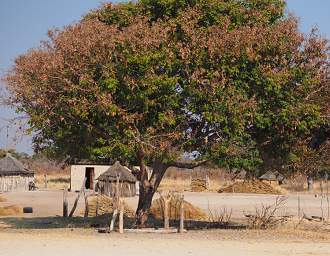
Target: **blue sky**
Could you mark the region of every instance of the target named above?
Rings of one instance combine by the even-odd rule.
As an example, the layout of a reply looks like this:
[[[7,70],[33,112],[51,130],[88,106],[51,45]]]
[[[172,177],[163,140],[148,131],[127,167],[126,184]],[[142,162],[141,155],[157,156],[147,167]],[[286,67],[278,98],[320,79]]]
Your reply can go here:
[[[104,1],[96,0],[0,0],[0,76],[8,70],[17,56],[38,45],[40,41],[46,38],[46,34],[49,28],[62,27],[76,21],[89,10],[97,7]],[[317,26],[323,36],[330,38],[330,0],[287,0],[288,11],[293,13],[300,18],[300,27],[303,32],[309,32],[313,26]],[[31,138],[28,136],[21,138],[16,142],[13,141],[12,136],[15,132],[13,127],[9,129],[10,138],[6,139],[7,129],[1,129],[7,126],[6,120],[15,116],[15,111],[4,107],[0,107],[0,147],[4,149],[7,145],[20,151],[32,153],[31,146]],[[0,84],[1,88],[4,85]]]

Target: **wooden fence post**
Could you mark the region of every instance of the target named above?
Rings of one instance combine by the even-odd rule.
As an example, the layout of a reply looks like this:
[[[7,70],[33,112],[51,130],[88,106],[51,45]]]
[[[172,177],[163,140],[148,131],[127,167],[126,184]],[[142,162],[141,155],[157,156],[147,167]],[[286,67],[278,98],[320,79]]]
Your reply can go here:
[[[47,182],[48,184],[47,177],[47,173],[44,174],[44,179],[45,189],[47,189]]]
[[[298,194],[298,218],[300,221],[301,213],[301,208],[300,197]]]
[[[112,218],[110,224],[110,232],[114,230],[114,227],[118,212],[119,202],[119,192],[120,194],[119,187],[119,176],[117,176],[117,178],[115,190],[115,194],[113,202],[114,211],[113,212]]]
[[[68,217],[68,200],[67,202],[68,189],[66,185],[63,192],[63,216],[64,218]]]
[[[119,223],[119,233],[123,234],[124,232],[124,203],[123,199],[120,199],[120,208]]]
[[[84,189],[84,193],[85,205],[85,210],[84,217],[85,219],[88,218],[89,210],[88,200],[88,196],[85,191]]]
[[[95,212],[96,218],[98,216],[99,208],[99,194],[97,194],[96,203],[96,214]]]
[[[183,233],[184,231],[184,195],[182,195],[181,198],[180,213],[180,220],[179,233]]]
[[[165,229],[169,229],[169,204],[170,200],[168,198],[164,198],[164,227]]]

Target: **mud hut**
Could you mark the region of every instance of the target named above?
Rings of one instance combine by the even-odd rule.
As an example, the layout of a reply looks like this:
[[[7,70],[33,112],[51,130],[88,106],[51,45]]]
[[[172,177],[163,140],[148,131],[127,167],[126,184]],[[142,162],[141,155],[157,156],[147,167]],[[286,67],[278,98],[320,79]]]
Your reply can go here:
[[[34,181],[34,172],[24,167],[22,163],[8,153],[4,158],[0,159],[0,192],[19,191],[28,191],[30,182]]]
[[[136,179],[129,168],[122,166],[118,160],[115,164],[110,167],[107,171],[103,173],[97,178],[96,191],[100,192],[100,193],[111,197],[115,196],[117,179],[119,179],[119,186],[120,196],[125,197],[132,197],[136,195]]]
[[[282,184],[284,180],[285,179],[283,175],[277,171],[273,172],[274,171],[267,171],[266,173],[259,177],[259,180],[266,182],[270,184],[276,184],[274,185]]]

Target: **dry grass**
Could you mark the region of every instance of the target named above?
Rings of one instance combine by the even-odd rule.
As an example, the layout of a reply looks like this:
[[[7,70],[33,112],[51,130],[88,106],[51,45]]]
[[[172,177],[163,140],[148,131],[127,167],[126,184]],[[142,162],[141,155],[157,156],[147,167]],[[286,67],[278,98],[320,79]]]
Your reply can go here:
[[[269,184],[266,183],[261,181],[244,181],[240,182],[236,182],[233,184],[224,188],[222,188],[217,192],[222,193],[246,193],[267,194],[280,194],[282,193]]]
[[[0,196],[0,202],[6,202],[6,199]]]
[[[103,195],[98,195],[100,196],[92,196],[88,197],[88,209],[89,207],[88,216],[91,217],[95,217],[96,215],[96,210],[98,214],[99,215],[101,215],[109,213],[113,213],[114,210],[113,199],[107,196]],[[124,212],[125,216],[130,217],[134,217],[135,215],[135,211],[126,204],[124,204]],[[98,211],[95,209],[97,209],[98,206]]]
[[[203,210],[198,207],[193,205],[190,203],[186,201],[184,201],[184,207],[185,219],[194,220],[206,220],[209,218],[208,217]],[[169,215],[170,219],[175,220],[179,220],[180,216],[180,212],[181,200],[179,195],[174,195],[171,199],[169,205]],[[164,217],[164,204],[162,200],[160,199],[155,199],[157,200],[153,200],[150,212],[156,219],[163,219]]]
[[[0,216],[7,216],[18,215],[22,213],[22,208],[20,206],[16,205],[12,205],[10,206],[0,207]]]
[[[61,174],[55,174],[47,175],[47,188],[50,189],[64,189],[64,188],[69,186],[70,184],[70,176],[67,174],[59,173]],[[45,188],[45,179],[44,175],[40,174],[37,174],[35,180],[36,186],[39,188]]]
[[[190,179],[189,177],[185,179],[181,178],[171,178],[165,177],[162,181],[159,187],[159,191],[172,191],[176,192],[191,191],[191,186]],[[210,182],[208,191],[218,191],[219,187],[229,184],[230,183],[225,181],[221,181],[218,179],[210,179]]]

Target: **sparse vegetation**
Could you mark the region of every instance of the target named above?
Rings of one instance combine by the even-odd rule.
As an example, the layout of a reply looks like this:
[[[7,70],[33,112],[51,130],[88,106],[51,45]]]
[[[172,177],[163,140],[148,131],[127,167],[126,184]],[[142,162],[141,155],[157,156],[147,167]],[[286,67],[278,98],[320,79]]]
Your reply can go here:
[[[266,194],[281,194],[281,192],[275,188],[273,186],[262,181],[254,180],[248,180],[244,181],[239,181],[232,184],[224,188],[219,189],[218,193],[247,193]]]
[[[261,205],[261,207],[256,207],[255,212],[250,214],[245,214],[245,215],[248,219],[248,224],[250,228],[255,229],[264,229],[273,228],[287,221],[288,217],[284,216],[276,216],[277,213],[285,206],[287,199],[286,197],[282,196],[281,197],[277,197],[274,204],[270,205]]]
[[[0,216],[8,216],[19,215],[23,213],[22,209],[23,208],[17,205],[9,205],[11,206],[7,206],[1,207],[0,205]]]
[[[209,219],[208,217],[209,222],[213,223],[214,224],[227,225],[230,223],[233,211],[232,209],[227,209],[227,207],[223,207],[219,209],[210,209],[209,207],[208,214]]]

